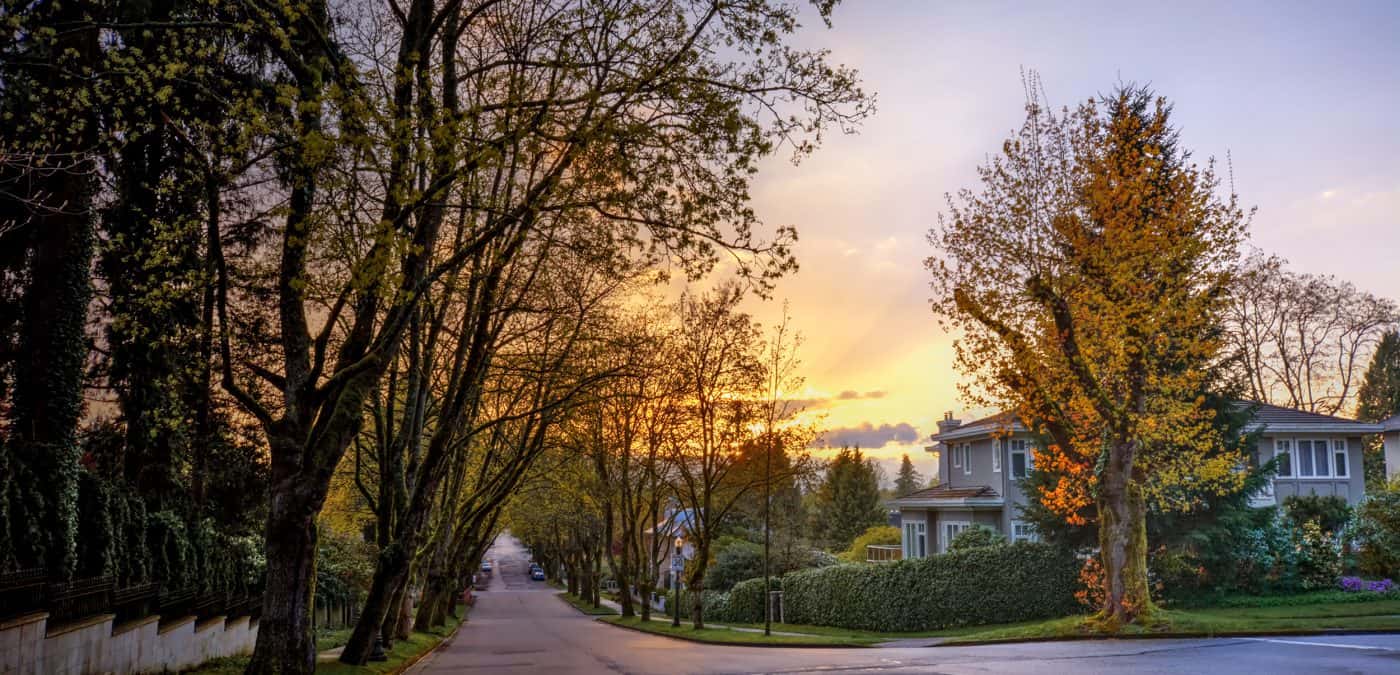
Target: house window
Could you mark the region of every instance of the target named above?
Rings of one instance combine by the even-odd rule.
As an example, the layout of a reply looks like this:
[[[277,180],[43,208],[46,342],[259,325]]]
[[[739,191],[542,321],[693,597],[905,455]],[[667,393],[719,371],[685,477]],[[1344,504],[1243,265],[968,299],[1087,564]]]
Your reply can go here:
[[[1346,439],[1335,439],[1276,439],[1276,456],[1285,458],[1280,460],[1278,478],[1349,478],[1348,445]]]
[[[971,524],[965,521],[952,521],[944,523],[943,538],[940,549],[947,552],[948,546],[952,540],[959,533],[970,528]]]
[[[971,453],[972,447],[970,443],[964,443],[961,447],[963,455],[962,466],[964,475],[972,475],[972,457]]]
[[[993,449],[992,460],[992,471],[1000,474],[1001,468],[1002,443],[1001,439],[993,439],[992,444]]]
[[[1022,479],[1027,477],[1030,470],[1033,470],[1033,455],[1030,451],[1026,439],[1011,439],[1009,443],[1011,472],[1011,478]]]
[[[952,468],[959,468],[962,466],[961,457],[961,446],[951,446],[950,449]]]
[[[905,559],[927,557],[926,522],[915,521],[904,523],[904,555]]]
[[[1278,460],[1278,468],[1277,477],[1293,477],[1292,447],[1291,441],[1286,439],[1280,439],[1276,441],[1275,456]]]
[[[1020,521],[1012,521],[1012,541],[1038,541],[1038,534],[1033,524]]]

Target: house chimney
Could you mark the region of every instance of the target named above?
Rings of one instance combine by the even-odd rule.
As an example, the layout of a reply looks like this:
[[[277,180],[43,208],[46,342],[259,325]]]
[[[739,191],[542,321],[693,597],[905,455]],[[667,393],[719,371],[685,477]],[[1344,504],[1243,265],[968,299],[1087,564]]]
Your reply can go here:
[[[946,411],[943,419],[937,422],[939,434],[947,433],[957,428],[961,425],[961,421],[953,418],[951,411]]]

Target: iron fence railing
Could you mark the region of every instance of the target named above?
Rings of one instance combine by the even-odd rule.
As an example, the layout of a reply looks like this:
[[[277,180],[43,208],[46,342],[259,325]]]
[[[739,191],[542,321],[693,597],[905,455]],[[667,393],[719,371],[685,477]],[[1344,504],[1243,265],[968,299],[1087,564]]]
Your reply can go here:
[[[41,569],[26,569],[0,574],[0,619],[6,619],[43,610],[45,605],[46,587],[47,583],[45,570]]]

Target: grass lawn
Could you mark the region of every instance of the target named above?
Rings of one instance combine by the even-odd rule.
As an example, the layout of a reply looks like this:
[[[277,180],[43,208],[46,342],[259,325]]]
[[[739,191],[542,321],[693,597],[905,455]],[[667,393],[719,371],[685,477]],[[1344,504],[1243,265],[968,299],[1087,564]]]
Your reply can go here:
[[[1145,636],[1309,633],[1336,630],[1367,631],[1400,631],[1400,598],[1368,601],[1351,601],[1308,604],[1246,607],[1222,607],[1184,610],[1162,610],[1163,624],[1151,628],[1129,627],[1119,634],[1124,637]],[[1084,626],[1084,616],[1074,616],[1044,621],[1005,625],[961,628],[945,634],[950,638],[942,644],[971,644],[983,642],[1088,637],[1095,635]]]
[[[349,666],[336,661],[318,661],[316,673],[347,674],[386,674],[400,672],[440,643],[458,627],[460,621],[449,616],[447,624],[426,632],[415,631],[409,639],[396,641],[389,652],[387,661],[370,663],[363,667]],[[237,675],[242,674],[250,657],[236,657],[215,660],[189,672],[198,675]],[[328,649],[343,645],[349,635],[349,629],[342,631],[328,631],[319,635],[317,639],[318,649]],[[465,608],[459,605],[457,613],[462,614]]]
[[[600,616],[617,615],[617,611],[605,605],[601,605],[596,608],[592,606],[591,602],[565,592],[561,592],[556,595],[580,611],[587,615]]]
[[[668,621],[655,621],[644,622],[638,617],[623,618],[616,615],[599,619],[602,621],[655,634],[701,642],[727,644],[791,646],[825,646],[862,647],[877,643],[888,638],[880,637],[863,637],[833,634],[823,635],[817,634],[798,636],[774,635],[766,637],[761,634],[724,628],[710,627],[697,631],[684,622],[680,628],[673,628]]]

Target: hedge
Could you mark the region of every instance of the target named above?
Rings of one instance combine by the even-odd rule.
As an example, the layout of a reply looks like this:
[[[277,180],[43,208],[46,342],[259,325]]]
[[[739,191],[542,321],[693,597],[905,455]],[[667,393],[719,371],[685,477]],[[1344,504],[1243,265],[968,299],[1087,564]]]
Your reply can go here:
[[[1074,593],[1081,563],[1073,554],[1048,544],[1021,542],[1010,545],[981,548],[885,564],[850,564],[796,572],[784,578],[784,618],[788,623],[827,626],[887,632],[927,631],[956,626],[1011,622],[1063,616],[1080,611]],[[761,621],[762,604],[757,611]]]

